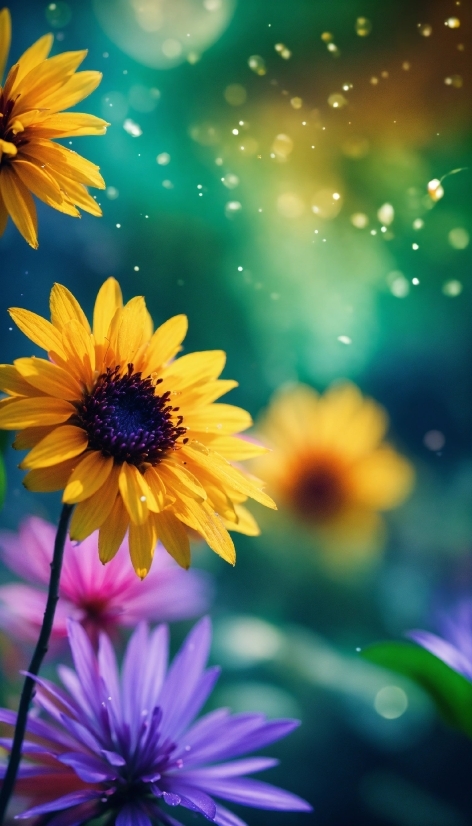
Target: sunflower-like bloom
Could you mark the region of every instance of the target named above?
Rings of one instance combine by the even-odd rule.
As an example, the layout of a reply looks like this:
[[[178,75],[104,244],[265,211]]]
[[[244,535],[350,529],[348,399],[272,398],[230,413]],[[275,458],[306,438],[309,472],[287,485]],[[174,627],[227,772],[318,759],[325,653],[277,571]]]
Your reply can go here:
[[[371,399],[364,398],[355,385],[346,382],[334,386],[321,396],[308,386],[300,385],[279,391],[260,423],[259,432],[265,443],[274,449],[264,462],[264,476],[272,493],[305,525],[316,532],[329,564],[356,563],[378,549],[383,532],[383,522],[378,512],[397,507],[409,493],[413,480],[413,470],[409,462],[383,441],[387,426],[387,417],[384,410]]]
[[[78,207],[96,216],[101,216],[100,207],[87,191],[87,185],[103,189],[105,185],[97,166],[51,139],[104,134],[108,125],[104,120],[88,114],[63,112],[89,95],[99,84],[102,74],[93,70],[75,73],[88,51],[67,52],[48,59],[54,36],[48,33],[31,46],[10,70],[4,84],[0,89],[0,236],[4,232],[9,214],[22,235],[33,248],[38,248],[36,208],[31,193],[50,206],[71,216],[80,217]],[[0,83],[2,79],[11,41],[11,20],[9,10],[5,8],[0,11]]]
[[[99,528],[99,557],[104,564],[114,557],[129,527],[129,551],[136,573],[143,578],[149,570],[158,538],[182,568],[190,565],[189,528],[201,535],[213,550],[234,565],[235,548],[226,528],[256,536],[258,527],[242,504],[249,496],[270,508],[276,505],[261,489],[262,484],[230,463],[264,453],[265,449],[234,434],[252,425],[249,413],[233,405],[213,403],[238,383],[218,378],[226,362],[223,351],[197,352],[175,359],[187,330],[187,317],[176,315],[154,331],[143,297],[134,297],[123,307],[120,286],[112,277],[102,285],[95,304],[92,330],[78,302],[65,287],[55,284],[50,296],[51,322],[28,310],[15,308],[9,311],[16,324],[33,342],[48,351],[49,359],[19,357],[13,365],[0,365],[0,386],[10,397],[0,402],[0,428],[20,431],[13,445],[19,449],[32,448],[19,467],[29,470],[23,484],[31,491],[64,490],[62,502],[76,505],[71,521],[71,539],[81,541]]]
[[[195,823],[213,822],[219,826],[246,826],[245,822],[220,803],[220,799],[259,809],[301,812],[310,812],[312,807],[298,796],[248,776],[274,766],[276,759],[247,755],[284,737],[300,725],[296,719],[267,719],[259,713],[230,714],[228,708],[217,709],[195,720],[211,693],[221,670],[217,667],[206,668],[211,639],[211,627],[207,617],[197,624],[170,665],[168,661],[169,636],[166,625],[152,631],[142,622],[129,640],[120,674],[110,639],[102,633],[97,655],[81,625],[69,619],[69,640],[75,669],[59,666],[62,687],[36,676],[35,705],[46,714],[43,719],[31,716],[27,724],[28,737],[22,748],[28,760],[20,766],[16,791],[33,799],[34,806],[16,816],[21,819],[39,816],[51,826],[77,826],[102,817],[104,823],[124,826],[183,826],[173,815],[187,809],[202,816]],[[0,722],[15,725],[16,712],[0,708]],[[1,745],[9,751],[11,740],[2,738]],[[0,779],[6,768],[0,762]]]

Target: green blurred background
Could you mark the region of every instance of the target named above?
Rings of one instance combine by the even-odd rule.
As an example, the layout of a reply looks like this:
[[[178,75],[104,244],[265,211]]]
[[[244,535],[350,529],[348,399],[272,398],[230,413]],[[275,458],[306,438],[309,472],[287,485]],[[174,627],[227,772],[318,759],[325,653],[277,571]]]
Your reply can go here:
[[[278,386],[301,379],[321,391],[338,378],[349,378],[388,410],[391,442],[416,465],[417,484],[408,502],[388,517],[388,542],[382,557],[367,571],[336,579],[319,565],[305,533],[278,529],[277,520],[259,513],[264,534],[254,539],[235,535],[239,562],[234,570],[196,545],[193,561],[216,575],[214,660],[226,667],[213,702],[280,715],[301,716],[303,727],[274,749],[282,764],[267,778],[308,798],[315,808],[313,816],[240,811],[250,824],[317,824],[321,826],[459,826],[470,822],[471,745],[439,722],[427,698],[411,684],[359,661],[355,649],[377,639],[400,636],[412,626],[432,627],[434,610],[470,592],[472,585],[471,292],[470,109],[470,6],[463,1],[290,0],[74,0],[47,4],[32,0],[10,2],[13,19],[12,60],[48,29],[56,33],[55,51],[89,48],[85,68],[103,71],[102,85],[80,108],[106,118],[112,124],[105,138],[76,138],[71,146],[100,166],[108,188],[97,196],[105,216],[74,221],[39,204],[39,251],[30,250],[11,224],[0,242],[2,265],[1,318],[2,362],[9,362],[32,349],[5,314],[8,306],[24,306],[46,316],[50,286],[58,280],[72,290],[90,315],[98,285],[110,274],[119,278],[125,298],[144,293],[156,324],[184,311],[190,322],[186,350],[224,348],[229,355],[225,375],[240,381],[230,400],[258,415]],[[59,497],[26,493],[13,451],[7,450],[8,491],[0,521],[11,529],[29,512],[57,521]],[[400,714],[384,716],[378,694],[390,686],[400,689]],[[461,169],[443,180],[444,196],[436,201],[428,193],[428,182]]]

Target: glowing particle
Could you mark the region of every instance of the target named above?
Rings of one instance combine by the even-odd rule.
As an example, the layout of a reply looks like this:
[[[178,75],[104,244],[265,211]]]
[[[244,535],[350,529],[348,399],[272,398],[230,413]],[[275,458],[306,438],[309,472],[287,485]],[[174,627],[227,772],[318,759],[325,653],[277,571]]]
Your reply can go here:
[[[225,208],[225,213],[226,217],[230,218],[234,218],[236,215],[242,211],[242,204],[238,201],[231,201],[226,203]]]
[[[333,193],[332,189],[323,189],[316,192],[312,199],[312,204],[311,209],[314,214],[322,218],[330,220],[335,218],[339,213],[342,207],[342,198],[338,192]],[[339,197],[334,198],[334,194]]]
[[[445,26],[449,28],[454,29],[459,28],[461,24],[459,19],[456,17],[449,17],[445,22]]]
[[[412,284],[416,286],[420,284],[420,280],[416,277],[415,277],[413,278],[412,279]]]
[[[379,81],[378,77],[374,76],[373,75],[370,79],[371,86],[372,85],[378,85]]]
[[[391,271],[387,277],[387,283],[393,296],[399,298],[404,298],[410,293],[410,286],[409,282],[405,277],[401,271]]]
[[[273,157],[276,157],[280,160],[285,160],[292,151],[294,146],[293,140],[286,134],[281,133],[276,136],[274,140],[271,148]]]
[[[238,268],[237,268],[239,272],[242,272],[243,271],[243,267],[242,266],[238,266]]]
[[[224,186],[229,189],[234,189],[239,185],[240,181],[238,176],[232,173],[227,173],[221,180]]]
[[[412,245],[412,249],[416,251],[417,250],[419,249],[419,245],[417,243],[413,243]]]
[[[45,15],[47,20],[50,25],[56,28],[61,28],[67,25],[70,21],[72,16],[72,12],[69,6],[66,2],[61,2],[61,0],[57,0],[57,2],[50,2],[46,8]]]
[[[377,230],[373,229],[370,232],[371,235],[374,236],[377,234]]]
[[[463,85],[463,79],[461,75],[455,74],[451,76],[447,76],[444,80],[444,83],[455,88],[461,88]]]
[[[305,210],[305,205],[302,199],[295,193],[288,192],[281,195],[277,199],[277,212],[284,217],[292,219],[300,217]]]
[[[424,221],[420,218],[418,218],[413,221],[413,225],[412,225],[415,230],[419,230],[423,228],[424,226]]]
[[[469,232],[464,228],[458,227],[453,229],[448,233],[448,237],[449,243],[454,249],[461,250],[466,249],[470,242],[470,237]]]
[[[232,129],[232,134],[236,136],[239,135],[239,130],[237,128],[233,128],[235,129]]]
[[[118,198],[119,196],[119,191],[116,187],[112,186],[108,186],[106,190],[106,195],[110,200],[114,200]]]
[[[339,193],[335,192],[332,196],[334,201],[339,201],[341,197],[341,195]]]
[[[251,55],[248,60],[248,65],[251,70],[255,73],[261,76],[265,75],[267,70],[264,59],[259,55]]]
[[[121,224],[119,223],[117,223],[116,226],[116,228],[121,228]]]
[[[331,42],[327,44],[327,47],[328,51],[336,57],[339,57],[341,53],[339,49],[334,43]]]
[[[170,190],[174,188],[174,185],[171,180],[167,179],[166,179],[162,182],[162,186],[167,189]]]
[[[137,272],[141,269],[140,268],[139,266],[134,266],[133,270]]]
[[[384,71],[381,72],[381,77],[384,79],[388,79],[389,75],[389,72],[384,70]]]
[[[432,179],[428,184],[427,189],[430,197],[432,201],[436,202],[440,200],[444,195],[444,190],[439,179]]]
[[[369,35],[372,30],[372,23],[368,18],[364,17],[357,17],[355,24],[355,31],[358,36],[364,37]]]
[[[301,97],[294,97],[290,100],[291,106],[295,109],[299,109],[303,106],[303,101]]]
[[[353,84],[348,82],[347,82],[342,85],[343,92],[344,91],[348,91],[353,88]]]
[[[432,32],[432,26],[429,24],[423,24],[419,23],[418,26],[418,30],[421,36],[426,37],[427,37],[431,36]]]
[[[410,62],[406,61],[405,60],[402,64],[402,69],[405,71],[409,71],[411,67],[411,66]]]
[[[461,294],[462,290],[463,290],[463,286],[461,282],[457,280],[449,280],[443,284],[442,290],[443,294],[449,297],[456,297]]]
[[[224,97],[227,103],[232,106],[239,106],[243,105],[246,101],[247,97],[247,93],[245,87],[240,84],[230,84],[225,88],[224,93]]]
[[[191,51],[187,54],[186,58],[188,63],[192,65],[196,64],[201,58],[201,54],[195,51]]]
[[[333,39],[333,34],[329,32],[323,32],[321,35],[321,40],[326,43],[328,43],[332,41]]]
[[[392,204],[386,203],[381,206],[377,212],[377,217],[380,223],[388,227],[393,222],[395,213]]]
[[[347,105],[348,101],[342,94],[338,93],[333,93],[328,97],[327,101],[330,107],[334,109],[338,109],[342,108]]]
[[[356,228],[361,229],[366,228],[369,222],[369,219],[367,215],[363,213],[353,213],[350,218],[351,224]]]
[[[171,158],[170,154],[166,152],[161,152],[163,153],[158,154],[156,158],[156,162],[160,165],[164,166],[169,164],[171,160]]]
[[[403,689],[394,685],[390,685],[384,687],[377,692],[374,701],[374,707],[377,713],[385,719],[392,720],[399,718],[404,714],[408,707],[408,697]]]
[[[341,335],[337,337],[337,340],[341,343],[345,345],[349,345],[352,344],[352,339],[349,337],[345,335]]]
[[[123,124],[123,129],[130,135],[135,138],[139,137],[143,134],[140,126],[130,118],[126,118]]]
[[[285,46],[283,43],[276,43],[274,47],[276,52],[280,53],[284,50]]]
[[[282,52],[280,53],[282,58],[286,60],[290,59],[292,55],[292,53],[288,48],[284,48]]]
[[[428,450],[435,452],[442,450],[445,444],[445,436],[441,431],[437,430],[430,430],[424,435],[423,439],[423,443]]]

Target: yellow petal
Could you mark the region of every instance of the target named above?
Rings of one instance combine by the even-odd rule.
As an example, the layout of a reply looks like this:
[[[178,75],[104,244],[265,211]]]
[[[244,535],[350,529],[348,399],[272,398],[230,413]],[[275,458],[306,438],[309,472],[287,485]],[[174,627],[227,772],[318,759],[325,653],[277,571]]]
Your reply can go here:
[[[145,375],[158,370],[178,353],[181,348],[182,342],[186,335],[188,327],[188,317],[182,314],[173,317],[168,320],[157,329],[151,338],[148,349],[146,351],[142,368]]]
[[[71,401],[80,399],[82,394],[82,389],[80,385],[67,371],[55,364],[43,359],[33,357],[16,359],[14,363],[19,373],[28,384],[34,388],[56,398],[63,399]],[[31,391],[28,395],[32,395]]]
[[[166,493],[166,487],[160,475],[157,467],[149,467],[144,474],[144,478],[151,492],[152,496],[147,498],[147,503],[150,510],[157,513],[164,509],[168,500]]]
[[[209,435],[205,440],[205,444],[229,461],[240,461],[257,457],[268,452],[268,448],[254,441],[247,439],[234,436],[217,436]]]
[[[65,324],[62,330],[62,339],[63,349],[66,354],[70,367],[76,374],[80,380],[84,382],[87,386],[91,386],[92,381],[95,368],[95,352],[94,343],[91,334],[87,333],[83,325],[73,318]]]
[[[68,178],[72,178],[83,184],[96,187],[101,189],[105,188],[105,184],[97,166],[73,151],[45,139],[37,139],[22,148],[22,156],[31,157],[44,164],[54,179],[56,171]]]
[[[238,382],[231,380],[215,380],[203,384],[195,385],[187,390],[183,390],[181,395],[182,401],[186,407],[201,406],[210,404],[234,388],[238,386]]]
[[[37,236],[37,220],[36,209],[31,194],[10,166],[3,165],[0,176],[0,181],[2,196],[6,207],[11,217],[17,228],[31,247],[37,249],[38,245]]]
[[[137,525],[141,525],[147,520],[149,512],[147,502],[147,492],[149,488],[138,469],[133,465],[124,462],[119,476],[119,487],[122,498],[131,520],[131,522]],[[143,491],[143,481],[146,486]]]
[[[28,491],[35,492],[52,492],[60,490],[64,488],[67,482],[68,477],[75,467],[77,460],[74,458],[60,464],[45,468],[40,468],[29,471],[23,480],[23,484]]]
[[[0,429],[13,430],[29,427],[59,424],[66,421],[76,412],[75,407],[67,401],[45,397],[37,397],[29,399],[12,400],[11,404],[4,408],[0,409]]]
[[[66,177],[55,170],[54,174],[57,182],[60,186],[63,196],[71,200],[69,201],[85,211],[97,217],[102,216],[102,211],[98,203],[88,192],[85,186],[71,178]]]
[[[222,519],[226,527],[228,527],[227,523],[237,524],[238,518],[235,509],[234,504],[222,488],[212,484],[206,479],[204,479],[205,489],[207,493],[207,500],[213,509]]]
[[[405,499],[412,489],[414,478],[414,471],[411,464],[390,447],[385,446],[376,450],[353,466],[350,473],[350,477],[354,495],[356,500],[369,508],[383,510],[395,508]]]
[[[25,428],[23,431],[18,432],[12,445],[13,448],[17,450],[25,450],[30,449],[40,442],[41,440],[55,429],[54,425],[50,426]]]
[[[213,550],[224,559],[233,565],[235,564],[236,556],[233,542],[221,520],[212,510],[207,502],[198,503],[194,500],[186,499],[179,502],[179,509],[177,513],[178,518],[190,527],[196,530],[200,533],[212,550]]]
[[[20,467],[24,469],[32,469],[50,467],[82,454],[86,448],[88,443],[88,437],[86,433],[83,429],[70,425],[65,425],[56,428],[42,439],[30,452],[21,463]]]
[[[121,290],[118,282],[114,278],[110,277],[104,283],[99,290],[95,304],[93,316],[93,332],[95,340],[97,344],[102,344],[105,340],[108,333],[110,324],[117,309],[121,309],[123,305]]]
[[[70,504],[78,503],[93,496],[106,482],[113,468],[113,457],[104,457],[100,452],[92,450],[85,455],[75,469],[68,482],[63,495],[63,502]],[[117,486],[116,479],[114,484]]]
[[[44,119],[38,126],[34,128],[34,133],[35,137],[50,138],[90,135],[102,135],[106,133],[106,129],[109,124],[104,119],[92,115],[79,113],[60,112],[62,113],[52,115]]]
[[[54,39],[52,34],[46,34],[40,38],[30,47],[23,53],[18,62],[19,69],[16,81],[16,85],[34,68],[47,58],[52,47]]]
[[[148,574],[151,566],[155,548],[158,538],[155,524],[153,518],[149,518],[144,524],[136,525],[131,522],[129,528],[129,544],[130,558],[137,575],[142,579]]]
[[[222,435],[231,435],[246,429],[252,425],[252,419],[249,413],[243,409],[232,405],[224,404],[213,404],[185,414],[184,423],[191,431],[199,432],[218,433]]]
[[[83,326],[87,333],[91,333],[90,325],[78,301],[68,289],[61,284],[55,283],[52,288],[50,295],[50,301],[51,321],[54,326],[60,330],[71,320],[75,320]]]
[[[4,233],[8,220],[9,214],[2,197],[1,190],[1,185],[0,187],[0,238]]]
[[[21,375],[14,365],[2,364],[0,367],[0,389],[14,396],[31,396],[44,395],[33,388]]]
[[[135,355],[138,349],[143,342],[144,331],[147,321],[147,312],[145,302],[143,296],[137,296],[129,301],[124,307],[121,314],[119,328],[117,334],[117,343],[115,351],[119,361],[125,364],[132,363]]]
[[[249,536],[259,536],[261,532],[259,526],[250,512],[242,505],[238,504],[234,506],[238,520],[236,524],[229,522],[225,522],[226,527],[230,530]]]
[[[16,82],[16,89],[21,92],[15,104],[14,112],[16,116],[33,108],[46,108],[44,101],[52,94],[62,87],[66,79],[76,70],[87,54],[86,50],[65,52],[42,61],[32,68],[28,73],[23,75],[20,80]]]
[[[75,105],[94,91],[102,80],[102,73],[95,71],[82,71],[74,74],[56,91],[49,94],[43,99],[42,106],[52,114],[59,111],[68,109]]]
[[[11,18],[9,10],[7,8],[3,8],[0,12],[0,86],[1,84],[10,47],[11,37]]]
[[[115,556],[123,541],[129,524],[129,517],[125,507],[120,496],[118,495],[108,516],[101,526],[99,534],[99,541],[98,545],[100,561],[104,564],[108,562]]]
[[[42,317],[26,309],[13,307],[8,310],[12,319],[19,328],[27,337],[44,350],[49,351],[55,351],[63,357],[65,357],[65,353],[62,344],[62,338],[56,329],[52,324]]]
[[[63,196],[57,183],[48,173],[45,169],[25,159],[20,158],[16,159],[14,168],[16,173],[24,185],[35,195],[47,204],[53,207],[61,206],[63,200]]]
[[[186,468],[170,460],[166,460],[157,466],[156,471],[162,478],[166,487],[171,493],[175,491],[184,493],[184,494],[193,498],[197,497],[203,501],[207,496],[205,490],[200,483],[197,477]]]
[[[168,552],[181,567],[187,570],[190,566],[191,560],[190,544],[187,531],[182,524],[168,509],[154,517],[157,525],[157,530],[160,540]]]
[[[225,365],[226,355],[223,351],[210,351],[196,352],[184,356],[171,363],[162,373],[166,389],[179,390],[188,386],[204,381],[209,381],[218,378]]]
[[[78,503],[74,509],[70,529],[71,538],[76,541],[82,541],[94,531],[100,528],[109,519],[116,500],[121,499],[118,495],[118,473],[120,469],[114,465],[102,487],[87,499]],[[126,530],[128,521],[126,521],[123,534]]]
[[[227,489],[232,489],[254,499],[264,505],[273,509],[277,509],[273,500],[261,490],[246,476],[240,471],[232,466],[222,457],[215,453],[206,451],[195,442],[193,442],[182,447],[182,452],[206,472],[210,477],[214,479],[217,486],[222,484]]]

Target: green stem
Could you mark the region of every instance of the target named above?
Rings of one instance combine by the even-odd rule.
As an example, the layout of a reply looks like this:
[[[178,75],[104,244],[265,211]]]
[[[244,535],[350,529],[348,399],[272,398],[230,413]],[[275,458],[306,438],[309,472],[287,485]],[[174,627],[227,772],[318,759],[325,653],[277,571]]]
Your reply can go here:
[[[32,675],[38,675],[43,660],[47,652],[57,604],[59,597],[59,586],[65,543],[67,536],[69,523],[74,505],[64,504],[62,510],[55,540],[47,600],[43,621],[37,644],[28,671]],[[10,798],[14,788],[21,758],[21,754],[30,703],[34,693],[35,683],[31,676],[26,676],[21,695],[12,746],[8,765],[0,794],[0,826],[3,821]]]

